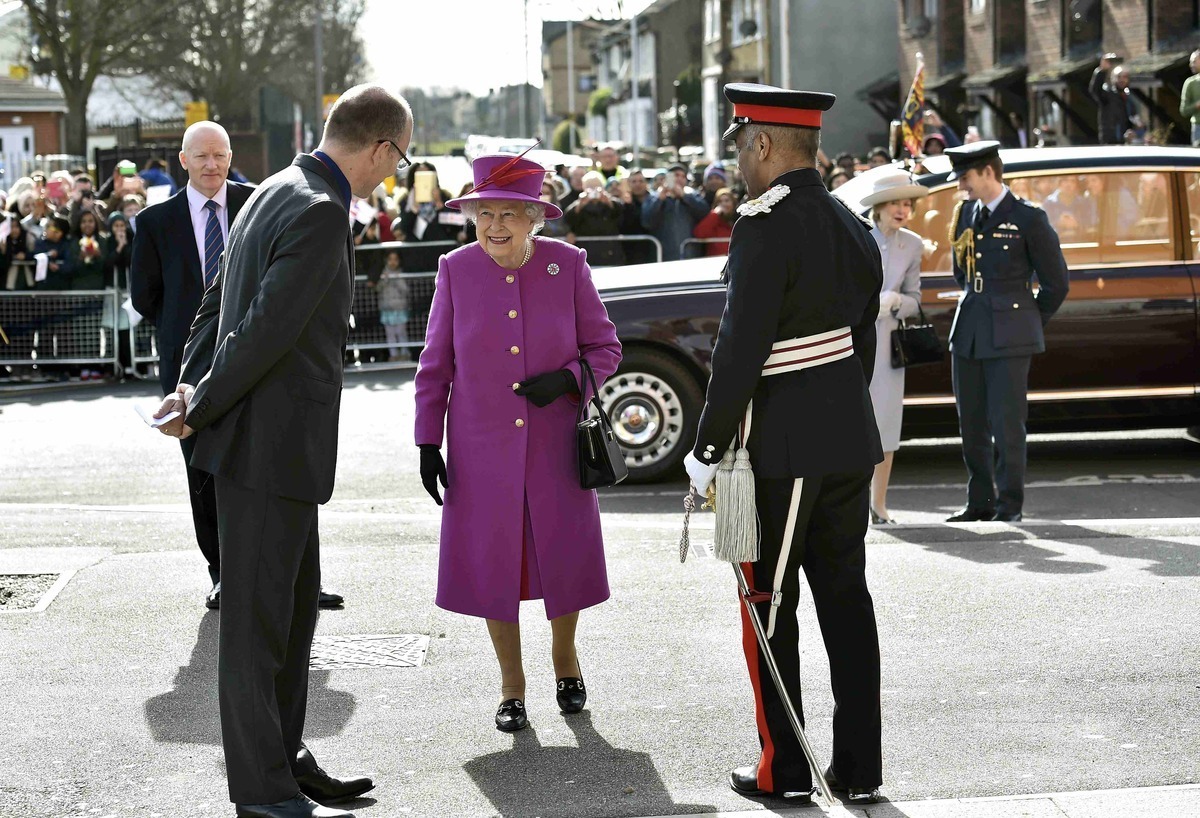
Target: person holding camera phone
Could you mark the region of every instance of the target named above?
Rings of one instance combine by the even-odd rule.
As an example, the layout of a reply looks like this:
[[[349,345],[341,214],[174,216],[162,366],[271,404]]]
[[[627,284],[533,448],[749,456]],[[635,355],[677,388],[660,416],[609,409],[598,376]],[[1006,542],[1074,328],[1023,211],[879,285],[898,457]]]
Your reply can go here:
[[[708,205],[704,198],[687,185],[687,168],[681,164],[674,164],[669,170],[661,189],[647,198],[642,208],[642,225],[662,244],[662,260],[671,261],[681,259],[681,243],[693,237],[693,229],[709,211]]]
[[[590,264],[597,267],[623,265],[626,259],[621,244],[618,240],[600,240],[601,237],[611,237],[619,234],[624,204],[605,191],[605,178],[600,171],[589,171],[582,179],[583,188],[580,196],[565,210],[565,219],[570,229],[568,240],[578,244],[571,237],[584,240],[582,246],[588,251]]]

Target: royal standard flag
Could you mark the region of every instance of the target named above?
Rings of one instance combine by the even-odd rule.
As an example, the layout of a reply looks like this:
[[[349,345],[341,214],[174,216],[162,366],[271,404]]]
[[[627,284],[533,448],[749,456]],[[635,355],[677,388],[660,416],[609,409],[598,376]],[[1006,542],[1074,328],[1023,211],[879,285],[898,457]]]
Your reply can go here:
[[[902,140],[911,157],[918,157],[923,150],[924,136],[923,114],[924,110],[924,63],[922,53],[917,53],[917,69],[901,115]]]

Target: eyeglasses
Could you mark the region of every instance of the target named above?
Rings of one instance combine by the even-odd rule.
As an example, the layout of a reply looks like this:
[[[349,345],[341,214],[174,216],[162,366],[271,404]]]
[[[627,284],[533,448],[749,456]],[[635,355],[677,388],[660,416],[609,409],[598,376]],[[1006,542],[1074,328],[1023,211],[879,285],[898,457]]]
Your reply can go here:
[[[398,152],[400,159],[396,167],[396,173],[399,174],[412,165],[412,161],[407,156],[403,150],[393,141],[389,139],[379,139],[376,144],[388,144]]]

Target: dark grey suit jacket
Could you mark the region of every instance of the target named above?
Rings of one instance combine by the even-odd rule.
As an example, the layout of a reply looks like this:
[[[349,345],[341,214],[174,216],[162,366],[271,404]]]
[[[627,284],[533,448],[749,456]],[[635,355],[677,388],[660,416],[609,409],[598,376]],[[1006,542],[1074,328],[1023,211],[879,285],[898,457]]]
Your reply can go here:
[[[331,171],[317,158],[300,154],[290,167],[266,180],[251,196],[233,225],[216,283],[206,292],[185,350],[181,381],[197,387],[186,417],[186,424],[199,433],[191,465],[251,488],[302,501],[324,503],[331,497],[334,481],[344,354],[353,289],[353,249],[348,214]]]

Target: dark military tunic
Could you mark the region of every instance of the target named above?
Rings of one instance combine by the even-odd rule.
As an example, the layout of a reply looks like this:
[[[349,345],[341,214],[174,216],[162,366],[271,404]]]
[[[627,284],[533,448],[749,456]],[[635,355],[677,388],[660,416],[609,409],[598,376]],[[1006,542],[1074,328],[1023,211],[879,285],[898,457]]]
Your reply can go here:
[[[963,249],[954,253],[954,276],[964,291],[951,329],[952,375],[968,476],[967,507],[985,519],[993,511],[1006,518],[1022,514],[1026,460],[1027,385],[1031,356],[1046,349],[1043,328],[1065,299],[1069,286],[1067,268],[1056,233],[1043,210],[1008,193],[976,231],[974,224],[979,202],[968,202],[960,208],[953,229],[956,244]],[[974,231],[974,249],[966,249],[963,233],[970,228]],[[1039,288],[1036,296],[1032,288],[1035,275]]]
[[[727,301],[713,355],[712,372],[694,454],[701,463],[715,463],[730,444],[752,398],[753,410],[749,446],[760,526],[760,560],[742,566],[753,589],[773,593],[774,600],[755,603],[791,702],[802,715],[797,616],[801,569],[807,578],[828,653],[836,707],[833,725],[832,771],[845,786],[871,788],[882,782],[879,647],[872,602],[865,579],[865,538],[871,472],[883,456],[868,389],[875,358],[875,329],[882,278],[881,254],[868,226],[826,191],[816,170],[800,168],[781,175],[772,185],[786,185],[791,191],[766,214],[742,215],[732,233],[727,270]],[[754,698],[761,751],[756,767],[758,790],[769,792],[808,791],[813,778],[743,608],[743,644]],[[854,354],[819,366],[762,377],[763,368],[774,342],[824,333],[850,327]]]

